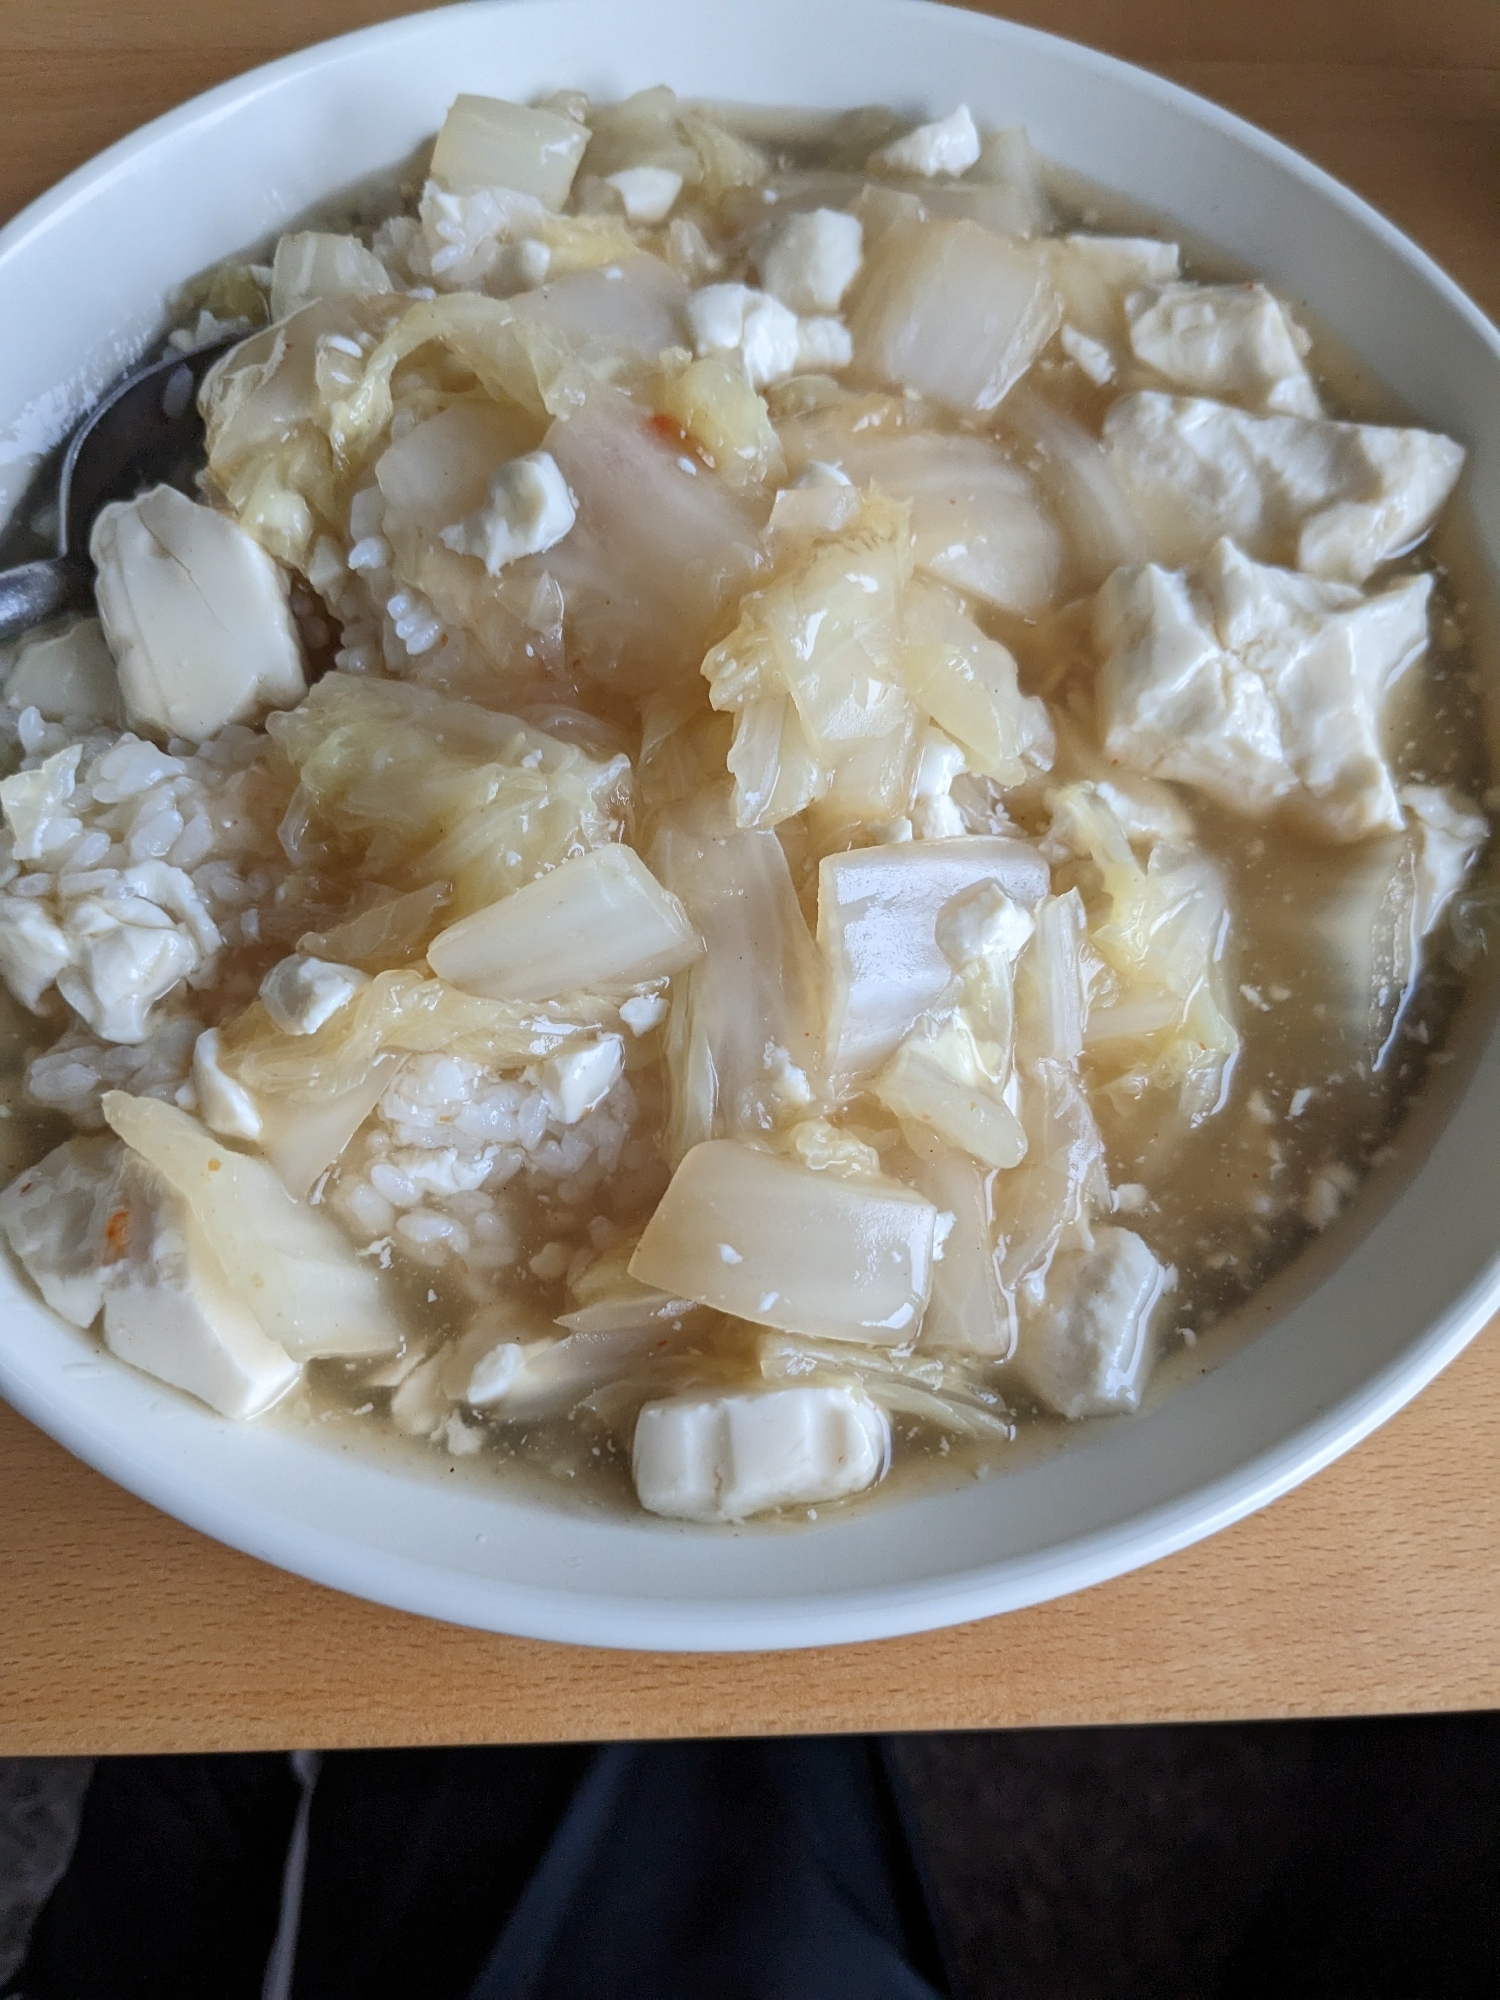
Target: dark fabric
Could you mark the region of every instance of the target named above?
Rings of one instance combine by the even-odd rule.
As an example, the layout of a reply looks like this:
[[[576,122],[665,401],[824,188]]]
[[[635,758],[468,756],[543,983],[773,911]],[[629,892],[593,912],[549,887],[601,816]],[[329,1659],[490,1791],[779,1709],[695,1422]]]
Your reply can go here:
[[[284,1860],[299,1793],[285,1755],[105,1759],[98,1762],[85,1800],[79,1838],[71,1863],[40,1915],[19,1985],[30,2000],[259,2000],[263,1970],[278,1922]]]
[[[292,2000],[371,2000],[386,1994],[443,2000],[463,1994],[479,1972],[594,1754],[588,1748],[513,1748],[330,1754],[323,1759],[312,1801],[307,1865]]]
[[[615,1746],[600,1753],[501,1937],[469,2000],[823,2000],[931,2000],[947,1990],[928,1913],[878,1748],[868,1738]]]
[[[864,1738],[824,1741],[340,1753],[324,1757],[313,1796],[293,2000],[492,2000],[502,1994],[643,2000],[925,2000],[946,1993],[926,1906],[878,1745]],[[97,1770],[73,1863],[44,1911],[15,1991],[38,2000],[257,2000],[278,1917],[283,1870],[298,1794],[285,1757],[119,1760]]]
[[[1218,1990],[1224,2000],[1492,2000],[1500,1993],[1500,1715],[1389,1719],[1303,1727],[1313,1746],[1279,1864]]]

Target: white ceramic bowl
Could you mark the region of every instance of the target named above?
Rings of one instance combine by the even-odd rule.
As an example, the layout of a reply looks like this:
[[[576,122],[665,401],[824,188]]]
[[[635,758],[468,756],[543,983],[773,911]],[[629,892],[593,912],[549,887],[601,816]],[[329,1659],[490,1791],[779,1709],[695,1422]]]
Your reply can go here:
[[[354,1454],[276,1428],[230,1425],[109,1359],[38,1306],[8,1268],[0,1269],[0,1388],[19,1410],[108,1476],[208,1534],[327,1584],[428,1615],[524,1635],[629,1648],[758,1649],[876,1638],[987,1615],[1068,1592],[1162,1556],[1256,1509],[1330,1461],[1410,1399],[1472,1336],[1500,1300],[1493,1162],[1500,1156],[1500,1054],[1483,1007],[1471,1007],[1464,1083],[1451,1117],[1419,1116],[1407,1154],[1432,1146],[1414,1177],[1365,1191],[1349,1217],[1253,1309],[1266,1330],[1218,1367],[1137,1420],[1082,1428],[1066,1450],[985,1483],[874,1508],[799,1531],[707,1531],[641,1518],[598,1518]],[[681,93],[833,107],[875,101],[930,114],[967,100],[982,124],[1025,125],[1044,154],[1174,218],[1298,297],[1425,421],[1472,446],[1471,499],[1500,573],[1500,336],[1429,260],[1357,199],[1277,143],[1184,91],[1114,61],[1014,25],[903,0],[565,0],[557,4],[462,5],[373,28],[259,70],[162,118],[74,175],[0,234],[0,418],[0,486],[159,325],[164,295],[187,274],[272,232],[329,191],[397,161],[434,129],[457,89],[519,97],[571,85],[608,99],[665,79]]]

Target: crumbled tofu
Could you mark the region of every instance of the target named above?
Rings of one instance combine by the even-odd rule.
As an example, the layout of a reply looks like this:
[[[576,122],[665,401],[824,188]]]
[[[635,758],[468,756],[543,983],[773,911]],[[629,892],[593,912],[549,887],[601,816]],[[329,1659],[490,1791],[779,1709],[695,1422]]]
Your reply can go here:
[[[631,1462],[641,1506],[658,1515],[707,1523],[734,1522],[781,1507],[835,1500],[866,1489],[882,1477],[890,1456],[890,1426],[884,1412],[857,1388],[809,1386],[697,1400],[675,1399],[644,1405],[637,1421]]]
[[[1399,793],[1416,838],[1414,862],[1415,884],[1412,925],[1417,942],[1432,933],[1475,859],[1490,837],[1489,823],[1474,805],[1452,788],[1406,784]]]
[[[771,229],[757,259],[764,290],[800,316],[836,314],[863,261],[863,228],[857,216],[825,207],[792,215]]]
[[[130,727],[198,741],[266,709],[293,706],[306,694],[304,662],[282,571],[251,536],[229,517],[191,501],[168,486],[158,486],[133,500],[104,507],[89,538],[100,619],[117,667],[124,714]]]
[[[92,617],[75,619],[60,632],[23,643],[5,685],[5,703],[17,712],[32,707],[46,720],[83,720],[117,725],[120,718],[120,694],[117,673],[99,619]]]
[[[1022,1297],[1015,1371],[1031,1391],[1062,1416],[1072,1419],[1136,1410],[1154,1361],[1151,1322],[1172,1278],[1135,1233],[1107,1225],[1094,1230],[1094,1248],[1059,1252],[1048,1274],[1044,1299],[1038,1306]]]
[[[264,977],[259,990],[261,999],[276,1026],[286,1034],[312,1035],[370,984],[368,976],[354,967],[327,962],[300,953],[279,961]]]
[[[565,1050],[543,1062],[538,1069],[538,1082],[552,1115],[563,1126],[573,1125],[598,1105],[619,1080],[624,1068],[623,1041],[618,1035],[605,1035],[594,1041]]]
[[[480,1408],[503,1399],[511,1388],[523,1368],[526,1350],[520,1343],[502,1341],[482,1356],[475,1365],[463,1398],[473,1407]]]
[[[192,1082],[197,1097],[199,1112],[209,1129],[221,1135],[254,1141],[261,1136],[263,1125],[262,1115],[249,1091],[220,1067],[219,1059],[219,1030],[213,1028],[202,1031],[193,1047]]]
[[[119,893],[84,898],[70,907],[64,932],[69,944],[69,961],[55,976],[56,989],[102,1040],[124,1044],[141,1043],[149,1032],[150,1009],[195,970],[202,957],[185,928],[161,921],[162,907],[147,897],[133,895],[127,882]]]
[[[1343,1162],[1333,1161],[1313,1175],[1301,1207],[1302,1219],[1313,1229],[1321,1233],[1335,1221],[1358,1185],[1358,1178],[1352,1169]]]
[[[1381,562],[1425,536],[1457,481],[1465,456],[1462,446],[1435,433],[1291,416],[1253,414],[1213,401],[1146,391],[1123,397],[1110,408],[1103,438],[1112,463],[1140,515],[1151,555],[1163,563],[1192,562],[1224,535],[1257,560],[1283,562],[1327,579],[1361,584]]]
[[[32,1012],[38,1011],[44,992],[69,965],[73,955],[71,939],[50,913],[36,901],[7,898],[0,905],[0,975],[19,1001]]]
[[[461,521],[441,530],[442,543],[453,551],[478,557],[491,575],[498,575],[510,562],[551,549],[571,531],[577,518],[577,503],[553,455],[540,449],[502,464],[491,477],[487,503]]]
[[[1382,747],[1381,721],[1388,690],[1426,645],[1430,576],[1415,577],[1368,601],[1353,589],[1253,563],[1225,539],[1195,571],[1173,572],[1151,565],[1119,570],[1105,585],[1095,604],[1095,633],[1103,662],[1097,690],[1107,755],[1128,768],[1199,787],[1235,811],[1262,817],[1283,804],[1328,838],[1348,842],[1405,823]]]
[[[639,1038],[660,1024],[668,1010],[668,997],[663,993],[651,993],[633,996],[622,1003],[619,1010],[621,1019],[633,1036]]]
[[[797,315],[771,295],[741,284],[716,284],[691,293],[685,311],[697,355],[740,349],[751,384],[758,389],[793,374],[800,365],[800,333]]]
[[[629,1266],[631,1276],[662,1291],[785,1331],[883,1346],[900,1345],[916,1337],[931,1289],[935,1209],[902,1183],[813,1170],[794,1160],[727,1140],[712,1140],[689,1150],[641,1237]],[[739,1264],[725,1264],[718,1247],[726,1241],[741,1254]]]
[[[299,1367],[230,1290],[221,1267],[186,1204],[157,1173],[126,1148],[100,1235],[105,1343],[121,1359],[193,1395],[228,1418],[249,1418],[269,1408],[300,1378]]]
[[[836,317],[818,316],[803,319],[798,322],[797,367],[799,371],[815,373],[834,373],[849,366],[853,358],[852,337],[845,323]]]
[[[1321,403],[1303,360],[1309,340],[1265,285],[1172,283],[1131,293],[1125,306],[1132,352],[1176,387],[1195,394],[1240,399],[1255,409],[1314,418],[1322,415]]]
[[[669,169],[651,166],[640,166],[622,170],[604,177],[619,196],[628,221],[652,226],[665,220],[676,201],[683,185],[681,175]]]
[[[0,1224],[12,1250],[53,1310],[76,1326],[88,1328],[98,1316],[102,1303],[99,1213],[119,1161],[119,1143],[107,1136],[70,1139],[16,1178],[0,1195]]]
[[[1113,378],[1116,369],[1109,347],[1066,323],[1060,330],[1059,339],[1064,351],[1096,386],[1106,386]]]
[[[0,782],[0,807],[12,837],[12,853],[17,861],[41,862],[53,846],[64,846],[78,835],[79,820],[63,814],[73,795],[82,749],[76,744],[55,753],[32,770],[23,770]]]
[[[969,768],[962,749],[941,731],[930,726],[923,732],[914,784],[914,803],[913,816],[917,835],[925,840],[963,836],[967,830],[962,814],[950,796],[953,780]]]
[[[929,177],[962,175],[980,159],[981,141],[968,105],[962,104],[946,117],[917,127],[872,155],[871,166],[891,171]]]

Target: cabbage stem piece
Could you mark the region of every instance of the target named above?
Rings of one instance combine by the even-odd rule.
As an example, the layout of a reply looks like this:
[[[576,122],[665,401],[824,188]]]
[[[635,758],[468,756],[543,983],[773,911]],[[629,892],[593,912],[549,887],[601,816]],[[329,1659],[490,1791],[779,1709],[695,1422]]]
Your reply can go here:
[[[701,954],[702,943],[677,898],[665,891],[630,847],[612,844],[565,862],[519,891],[441,931],[428,950],[428,962],[440,979],[483,998],[542,1000],[585,988],[604,993],[619,992],[681,970]]]
[[[477,95],[461,94],[454,100],[439,131],[431,159],[431,176],[455,193],[483,187],[499,187],[530,195],[552,211],[562,208],[591,135],[588,128],[572,118],[550,110]]]
[[[402,1332],[381,1294],[377,1277],[327,1218],[291,1196],[268,1163],[236,1153],[212,1137],[193,1117],[164,1102],[111,1090],[103,1099],[103,1112],[112,1129],[184,1199],[233,1292],[251,1311],[263,1329],[297,1361],[326,1356],[380,1355],[395,1350]]]
[[[937,921],[946,903],[989,880],[1020,905],[1033,906],[1048,887],[1047,865],[1034,848],[1018,840],[975,836],[868,848],[827,857],[820,866],[818,940],[829,980],[826,1060],[829,1076],[849,1080],[879,1067],[889,1059],[923,1014],[939,1003],[954,982],[954,968],[937,940]]]
[[[907,1039],[872,1085],[875,1094],[899,1119],[926,1126],[974,1158],[995,1169],[1017,1166],[1026,1152],[1026,1135],[1019,1119],[1000,1094],[1000,1086],[985,1072],[971,1033],[960,1019],[925,1027]]]
[[[641,1238],[629,1270],[639,1280],[766,1327],[889,1348],[915,1339],[931,1293],[936,1211],[928,1201],[902,1185],[814,1171],[782,1157],[730,1141],[708,1141],[687,1154]]]
[[[666,1046],[673,1104],[665,1149],[674,1163],[696,1144],[711,1137],[745,1137],[774,1128],[784,1112],[807,1103],[820,1060],[819,966],[780,841],[772,832],[738,832],[716,838],[669,826],[660,834],[651,856],[664,882],[677,895],[705,940],[705,953],[675,986]]]
[[[850,322],[860,369],[884,381],[915,389],[962,411],[981,412],[993,409],[1022,375],[1061,322],[1061,302],[1030,252],[967,220],[896,221],[874,246],[860,300]]]

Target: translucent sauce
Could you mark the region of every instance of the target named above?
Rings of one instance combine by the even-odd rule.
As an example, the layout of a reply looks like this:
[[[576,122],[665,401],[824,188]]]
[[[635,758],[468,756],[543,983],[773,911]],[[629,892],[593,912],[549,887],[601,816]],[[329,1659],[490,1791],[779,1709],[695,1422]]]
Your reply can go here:
[[[374,1362],[321,1359],[263,1421],[311,1426],[341,1448],[381,1447],[456,1478],[516,1478],[572,1505],[633,1507],[630,1435],[643,1401],[802,1379],[856,1380],[888,1411],[895,1441],[885,1497],[940,1479],[1002,1471],[1023,1446],[1071,1431],[1010,1362],[917,1347],[840,1364],[826,1341],[780,1376],[765,1358],[766,1329],[701,1309],[673,1316],[572,1398],[539,1397],[535,1413],[465,1399],[457,1380],[485,1350],[474,1316],[498,1310],[494,1337],[536,1341],[601,1296],[599,1272],[627,1255],[670,1179],[661,1134],[675,1129],[669,1019],[620,1036],[625,1070],[601,1105],[559,1129],[530,1068],[493,1059],[493,1026],[458,1025],[423,1058],[428,1098],[410,1105],[407,1126],[442,1116],[440,1060],[469,1064],[466,1102],[502,1166],[466,1190],[459,1165],[428,1204],[405,1194],[415,1152],[398,1107],[366,1120],[313,1188],[313,1200],[378,1267],[408,1333],[403,1355]],[[1172,1277],[1152,1323],[1158,1386],[1213,1364],[1248,1323],[1239,1309],[1341,1215],[1392,1148],[1411,1103],[1449,1063],[1454,1019],[1484,947],[1495,894],[1487,853],[1475,862],[1411,967],[1393,883],[1408,852],[1403,834],[1332,845],[1277,817],[1247,817],[1178,784],[1169,789],[1190,846],[1217,869],[1228,917],[1214,973],[1238,1042],[1212,1110],[1192,1122],[1172,1088],[1129,1086],[1114,1055],[1085,1043],[1080,1075],[1102,1137],[1110,1197],[1092,1220],[1136,1233]],[[1015,655],[1021,694],[1044,698],[1059,730],[1055,761],[1008,787],[964,773],[952,788],[968,832],[1003,832],[1052,845],[1053,892],[1076,886],[1096,927],[1102,900],[1099,870],[1083,853],[1056,851],[1051,804],[1058,787],[1108,779],[1098,737],[1087,552],[1069,548],[1057,604],[1030,618],[966,597],[974,624]],[[1372,573],[1368,594],[1428,569],[1435,577],[1427,655],[1404,675],[1387,715],[1385,753],[1397,785],[1449,787],[1477,805],[1491,785],[1490,748],[1456,500],[1433,535]],[[862,438],[918,430],[998,438],[1048,491],[1049,451],[1036,400],[1095,436],[1115,399],[1133,387],[1169,387],[1130,362],[1102,386],[1053,337],[995,411],[966,420],[920,400],[915,423],[855,371],[862,405],[782,379],[763,391],[790,463],[832,461]],[[651,245],[702,284],[750,278],[749,249],[767,214],[814,205],[851,208],[870,179],[863,162],[902,128],[883,111],[827,120],[737,112],[725,122],[771,155],[771,175],[676,213],[701,227],[702,254],[685,236]],[[603,761],[620,751],[643,771],[642,685],[578,672],[568,624],[519,642],[546,559],[506,581],[504,674],[481,698]],[[303,1057],[229,1024],[275,959],[358,913],[339,903],[339,870],[357,850],[350,822],[309,815],[282,824],[307,907],[225,961],[233,1004],[200,994],[189,1003],[243,1058],[247,1088]],[[1027,205],[1048,200],[1052,232],[1174,236],[1106,195],[1039,174],[1014,145],[1010,179],[991,155],[992,197],[981,224],[1024,230]],[[20,1168],[75,1129],[37,1106],[24,1077],[56,1036],[61,1012],[42,1024],[7,1001],[0,1027],[7,1167]],[[390,634],[355,603],[349,567],[338,587],[303,588],[299,609],[314,664],[378,676],[392,667]],[[689,678],[679,722],[647,705],[644,726],[664,770],[678,758],[687,790],[722,768],[730,732]],[[812,810],[776,826],[808,928],[818,924],[818,861],[871,842],[871,815],[845,833]],[[865,1088],[827,1109],[836,1129],[877,1154],[883,1176],[920,1179],[910,1132]],[[1405,418],[1320,334],[1307,360],[1327,417],[1392,424]],[[442,643],[421,651],[423,606],[412,599],[411,657],[393,670],[442,698],[480,699],[486,661],[470,630],[457,668],[442,666]],[[631,807],[600,793],[600,838],[611,813],[642,854],[682,805],[658,775]],[[324,210],[317,226],[370,235],[383,216],[412,211],[421,171],[402,189],[363,190]],[[875,183],[950,214],[968,185],[887,173]],[[450,357],[417,398],[426,413],[472,394],[474,377]],[[192,306],[232,310],[252,282],[241,271],[199,282]],[[345,538],[376,568],[396,534],[355,515]],[[431,922],[403,949],[362,961],[378,977],[420,964]],[[1208,282],[1245,277],[1206,251],[1184,254],[1181,276]],[[444,1388],[440,1358],[462,1339],[467,1357]],[[991,1195],[1002,1237],[1006,1220],[1003,1170]],[[431,1213],[425,1238],[401,1219]],[[394,863],[381,883],[408,888]],[[735,625],[731,602],[713,637]]]

